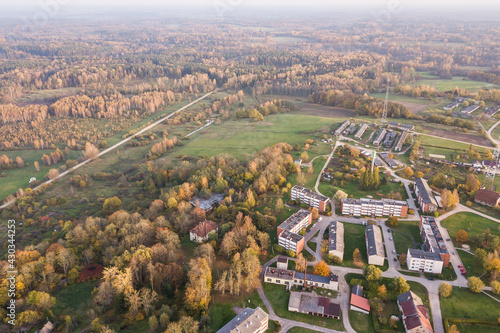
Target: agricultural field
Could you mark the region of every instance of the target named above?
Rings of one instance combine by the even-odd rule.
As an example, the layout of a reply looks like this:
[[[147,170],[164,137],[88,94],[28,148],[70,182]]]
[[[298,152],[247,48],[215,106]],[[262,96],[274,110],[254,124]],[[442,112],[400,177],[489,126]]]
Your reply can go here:
[[[450,91],[456,87],[460,89],[465,89],[472,92],[477,92],[479,89],[484,88],[494,89],[498,87],[493,84],[487,82],[483,82],[470,80],[464,77],[453,77],[453,79],[431,79],[425,78],[415,83],[414,85],[426,84],[427,85],[434,86],[438,91],[443,92]]]
[[[313,138],[319,139],[325,134],[329,134],[331,126],[337,122],[330,118],[302,115],[291,113],[268,115],[263,122],[255,122],[245,119],[226,121],[219,125],[214,124],[192,136],[189,141],[185,141],[184,145],[174,153],[191,156],[212,156],[224,153],[230,154],[241,159],[245,159],[257,151],[280,142],[286,142],[292,145],[298,144],[303,145],[305,140]]]
[[[419,135],[418,140],[420,141],[421,147],[425,149],[424,153],[427,157],[430,154],[445,155],[447,160],[454,160],[458,154],[465,153],[469,149],[470,145],[465,142],[472,142],[470,137],[463,139],[468,141],[462,142],[458,142],[437,137],[433,136],[423,135]],[[480,153],[484,153],[485,148],[474,146]],[[461,135],[458,133],[457,137]]]

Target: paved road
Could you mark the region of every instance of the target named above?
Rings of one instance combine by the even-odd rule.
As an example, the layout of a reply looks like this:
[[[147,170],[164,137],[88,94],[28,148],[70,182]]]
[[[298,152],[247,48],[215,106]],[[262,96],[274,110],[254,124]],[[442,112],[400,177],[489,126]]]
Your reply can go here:
[[[34,188],[35,191],[43,186],[50,184],[72,172],[77,169],[82,167],[87,164],[112,151],[126,143],[131,140],[137,136],[142,134],[150,130],[156,126],[162,123],[166,120],[181,112],[195,104],[206,98],[218,90],[213,90],[215,91],[210,92],[190,103],[173,112],[150,125],[139,131],[135,134],[102,151],[95,158],[86,160],[82,162],[70,169],[60,174],[55,178],[47,181]],[[0,206],[0,210],[5,208],[9,206],[14,203],[16,199],[14,199]]]
[[[491,142],[496,144],[498,147],[499,143],[498,139],[494,139],[492,134],[495,128],[500,124],[500,120],[494,124],[486,131],[484,127],[481,122],[477,121],[482,129],[483,129],[487,137]]]

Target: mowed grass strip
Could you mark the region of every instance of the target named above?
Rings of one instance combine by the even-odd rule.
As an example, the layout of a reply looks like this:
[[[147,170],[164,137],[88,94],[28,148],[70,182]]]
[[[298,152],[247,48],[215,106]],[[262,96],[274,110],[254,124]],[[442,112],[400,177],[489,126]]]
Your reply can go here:
[[[453,287],[452,295],[447,298],[440,297],[441,306],[441,310],[443,318],[465,318],[476,319],[495,320],[500,317],[500,307],[498,302],[483,294],[474,294],[467,288]]]
[[[467,230],[470,238],[477,235],[482,233],[485,229],[489,228],[492,234],[495,235],[500,236],[500,224],[486,218],[473,213],[467,212],[463,212],[461,213],[455,214],[441,221],[441,225],[449,231],[450,236],[454,239],[456,233],[460,230]]]
[[[421,243],[421,239],[419,229],[419,221],[399,221],[399,225],[396,227],[391,227],[392,231],[392,235],[395,243],[396,251],[399,254],[406,254],[409,248],[415,248],[415,247],[410,236],[412,236],[415,244]]]
[[[330,128],[334,123],[339,122],[334,119],[329,118],[287,113],[266,116],[264,121],[260,122],[254,122],[247,119],[229,120],[218,125],[214,124],[204,130],[197,133],[189,140],[184,141],[184,146],[175,153],[182,154],[190,156],[212,156],[224,153],[227,153],[239,158],[243,158],[260,150],[280,142],[286,142],[292,145],[299,144],[303,146],[306,139],[319,138],[323,135],[330,132]]]

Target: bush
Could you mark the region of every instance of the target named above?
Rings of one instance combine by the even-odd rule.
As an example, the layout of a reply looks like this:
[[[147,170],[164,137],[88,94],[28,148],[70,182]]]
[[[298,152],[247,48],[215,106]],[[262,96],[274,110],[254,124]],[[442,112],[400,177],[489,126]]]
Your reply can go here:
[[[295,256],[295,252],[289,249],[287,251],[286,249],[286,254],[290,257],[294,258]]]
[[[283,253],[285,252],[285,248],[277,244],[274,244],[273,247],[274,250],[279,253]]]

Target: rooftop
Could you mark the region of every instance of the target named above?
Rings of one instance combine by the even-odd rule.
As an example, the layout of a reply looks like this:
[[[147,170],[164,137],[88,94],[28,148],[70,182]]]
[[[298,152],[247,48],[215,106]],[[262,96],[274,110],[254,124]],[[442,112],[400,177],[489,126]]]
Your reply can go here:
[[[297,185],[295,185],[292,189],[293,192],[294,190],[304,194],[305,195],[311,197],[320,201],[325,201],[329,200],[329,198],[323,195],[317,193],[307,188]]]
[[[309,281],[317,283],[328,284],[332,282],[337,282],[338,280],[338,276],[332,273],[331,273],[329,277],[322,276],[311,274],[306,274],[306,280]],[[303,280],[304,278],[304,273],[299,272],[295,272],[295,278]]]
[[[495,206],[500,198],[500,193],[494,191],[483,189],[479,189],[476,193],[474,199],[476,201],[478,201],[483,202],[492,206]]]
[[[408,249],[408,253],[409,253],[411,257],[423,259],[427,259],[431,260],[442,261],[440,254],[435,252],[431,252],[415,249]]]
[[[206,220],[201,222],[196,226],[190,230],[190,232],[195,234],[202,238],[218,228],[217,224],[215,222],[208,220]]]
[[[296,243],[302,240],[304,237],[298,234],[287,231],[289,230],[284,230],[284,231],[280,233],[279,238],[284,238],[291,241]]]
[[[296,213],[292,215],[277,227],[283,230],[289,230],[291,229],[301,221],[311,215],[311,212],[310,212],[306,210],[301,210]]]
[[[344,228],[342,223],[335,221],[334,221],[330,223],[329,228],[329,241],[328,250],[330,251],[334,251],[334,250],[342,252],[344,251]]]
[[[433,204],[437,206],[437,203],[428,184],[426,180],[422,178],[417,178],[415,181],[415,185],[419,190],[419,194],[422,198],[423,202],[426,204]]]
[[[209,210],[215,205],[221,203],[224,198],[224,194],[212,194],[211,198],[205,199],[196,196],[191,199],[190,202],[193,206],[198,207],[204,210]]]
[[[351,305],[352,305],[367,311],[370,311],[370,307],[368,299],[365,298],[361,296],[359,296],[353,293],[352,295],[351,293]]]
[[[257,331],[260,327],[263,319],[268,317],[267,313],[265,313],[259,306],[255,309],[247,308],[245,309],[219,330],[218,329],[217,333],[252,333]]]
[[[267,267],[265,274],[266,277],[270,277],[288,280],[293,280],[294,275],[294,271],[279,269],[271,267]]]
[[[384,256],[382,237],[380,228],[377,226],[369,225],[366,227],[366,231],[367,249],[368,255],[375,255]]]

